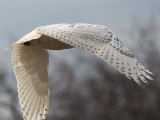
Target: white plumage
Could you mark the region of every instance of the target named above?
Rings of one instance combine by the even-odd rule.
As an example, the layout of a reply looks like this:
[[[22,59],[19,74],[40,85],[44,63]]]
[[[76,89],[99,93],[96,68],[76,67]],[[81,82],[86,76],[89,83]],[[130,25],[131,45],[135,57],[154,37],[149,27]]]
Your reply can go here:
[[[130,80],[131,78],[140,85],[140,81],[148,83],[146,79],[153,79],[147,74],[151,74],[145,67],[141,65],[133,55],[127,48],[123,46],[122,42],[107,28],[105,26],[88,24],[82,24],[57,24],[39,27],[23,37],[18,41],[12,45],[13,49],[12,61],[14,70],[16,76],[19,96],[20,104],[22,109],[23,115],[25,120],[41,120],[45,119],[48,111],[49,98],[48,77],[48,73],[47,69],[48,65],[48,53],[46,49],[58,50],[71,48],[76,47],[89,51],[94,54],[101,58],[110,64],[123,74],[125,74]]]

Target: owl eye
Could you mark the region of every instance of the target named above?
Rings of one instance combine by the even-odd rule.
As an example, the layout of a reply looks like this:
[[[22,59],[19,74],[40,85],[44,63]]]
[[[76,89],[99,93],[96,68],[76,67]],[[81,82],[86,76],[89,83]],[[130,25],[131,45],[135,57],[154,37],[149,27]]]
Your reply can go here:
[[[24,42],[23,44],[26,46],[30,46],[32,44],[29,42]]]

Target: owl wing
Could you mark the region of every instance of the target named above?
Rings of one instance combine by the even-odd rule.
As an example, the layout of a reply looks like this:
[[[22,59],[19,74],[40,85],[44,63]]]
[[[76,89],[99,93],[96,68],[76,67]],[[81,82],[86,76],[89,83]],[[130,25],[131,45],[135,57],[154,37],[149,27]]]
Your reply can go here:
[[[48,81],[48,75],[47,71],[48,61],[48,52],[44,49],[40,47],[36,46],[25,46],[22,44],[16,44],[16,43],[11,47],[13,47],[12,62],[14,71],[16,76],[19,98],[20,103],[23,114],[25,120],[41,120],[46,118],[46,116],[48,109],[49,98]],[[28,40],[32,38],[25,38],[27,42]],[[21,39],[23,42],[25,41],[23,37],[23,40]],[[34,37],[35,36],[31,37],[34,38]]]
[[[147,70],[144,66],[142,66],[134,56],[112,32],[112,31],[105,27],[106,26],[87,24],[57,24],[55,25],[43,26],[37,29],[37,30],[40,34],[44,35],[71,46],[78,47],[87,51],[89,51],[101,58],[105,61],[110,64],[123,74],[124,74],[130,79],[132,78],[134,81],[140,85],[140,81],[142,81],[146,83],[148,83],[146,79],[146,78],[152,80],[152,78],[148,75],[152,73],[151,72]],[[57,45],[57,47],[61,47],[61,45]]]

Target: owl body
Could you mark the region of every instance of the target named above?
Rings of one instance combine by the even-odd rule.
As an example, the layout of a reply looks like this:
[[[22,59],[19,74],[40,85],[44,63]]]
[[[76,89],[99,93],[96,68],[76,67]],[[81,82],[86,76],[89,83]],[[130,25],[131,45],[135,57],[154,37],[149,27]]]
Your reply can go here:
[[[76,48],[80,48],[93,54],[110,64],[120,72],[128,77],[128,78],[133,80],[140,85],[140,80],[148,84],[147,79],[153,80],[148,74],[153,74],[143,66],[138,61],[131,52],[127,49],[116,35],[110,30],[106,27],[101,25],[86,24],[84,23],[70,24],[64,23],[66,24],[56,24],[44,26],[39,27],[27,34],[19,40],[14,44],[12,46],[13,50],[12,59],[13,67],[16,77],[20,104],[22,109],[23,115],[25,120],[41,120],[45,119],[48,112],[49,96],[48,73],[47,69],[49,60],[47,49],[56,50],[68,49],[76,47]]]

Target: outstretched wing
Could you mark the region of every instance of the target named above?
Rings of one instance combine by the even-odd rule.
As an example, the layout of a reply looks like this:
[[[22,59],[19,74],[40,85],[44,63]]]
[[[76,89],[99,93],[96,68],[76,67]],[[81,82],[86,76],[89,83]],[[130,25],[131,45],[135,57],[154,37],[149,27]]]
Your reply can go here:
[[[146,78],[151,79],[153,79],[147,74],[151,74],[145,67],[141,65],[133,55],[122,43],[109,29],[104,26],[99,25],[83,24],[57,24],[55,25],[43,26],[37,29],[37,31],[41,34],[62,42],[71,46],[78,47],[91,52],[106,61],[121,72],[121,73],[125,74],[128,78],[133,78],[139,85],[141,80],[146,83],[148,83],[146,79]],[[56,45],[59,47],[62,45]]]
[[[24,46],[24,44],[14,44],[13,48],[12,61],[13,66],[17,81],[17,83],[19,98],[20,103],[23,114],[25,120],[41,120],[46,118],[46,116],[48,109],[49,98],[48,81],[48,75],[47,71],[48,61],[48,52],[44,49],[37,46]],[[28,41],[30,39],[29,37]]]

